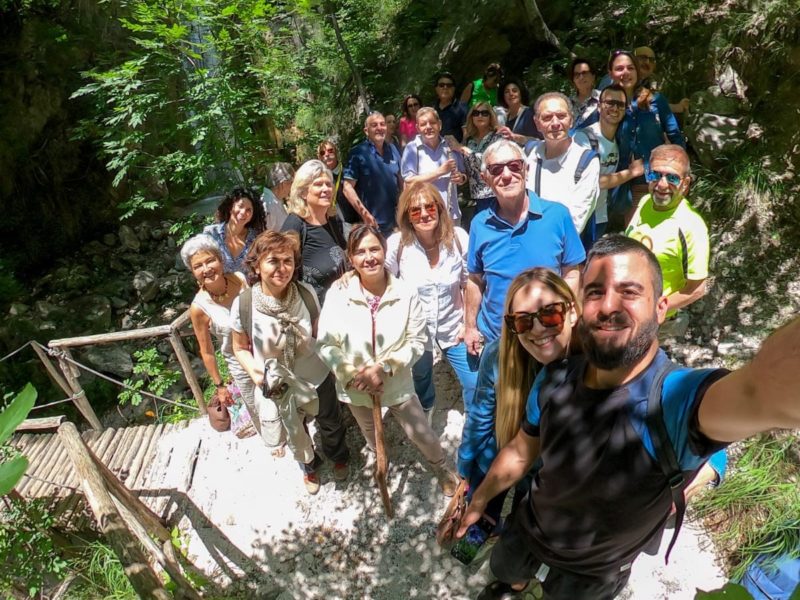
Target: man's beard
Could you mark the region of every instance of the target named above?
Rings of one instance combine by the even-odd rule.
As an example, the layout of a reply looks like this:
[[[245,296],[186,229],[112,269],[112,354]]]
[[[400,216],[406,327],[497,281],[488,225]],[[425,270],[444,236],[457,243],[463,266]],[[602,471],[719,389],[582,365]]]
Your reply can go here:
[[[584,353],[590,364],[601,370],[612,370],[623,367],[630,367],[642,359],[647,353],[655,339],[657,339],[658,323],[654,314],[653,318],[642,324],[638,332],[622,346],[600,345],[594,337],[592,328],[581,318],[578,323],[577,327]],[[615,325],[630,326],[632,323],[625,313],[617,313],[606,319],[597,320],[597,323],[609,323]]]

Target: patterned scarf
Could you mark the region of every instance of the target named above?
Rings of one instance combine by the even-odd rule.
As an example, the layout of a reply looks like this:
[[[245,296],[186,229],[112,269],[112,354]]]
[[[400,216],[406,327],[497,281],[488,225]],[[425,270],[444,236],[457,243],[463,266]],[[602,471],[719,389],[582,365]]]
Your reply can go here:
[[[263,292],[261,285],[257,284],[252,287],[254,308],[262,313],[272,317],[278,321],[285,339],[285,344],[283,350],[283,358],[278,360],[291,371],[294,367],[295,353],[296,347],[304,335],[298,324],[301,318],[291,314],[291,308],[296,302],[298,295],[296,285],[293,281],[289,286],[286,296],[283,300],[268,295]]]

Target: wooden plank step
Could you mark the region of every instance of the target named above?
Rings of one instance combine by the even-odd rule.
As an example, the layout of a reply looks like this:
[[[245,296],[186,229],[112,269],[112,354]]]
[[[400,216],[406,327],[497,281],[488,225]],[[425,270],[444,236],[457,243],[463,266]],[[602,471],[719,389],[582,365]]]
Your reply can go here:
[[[43,480],[35,483],[31,488],[29,492],[31,497],[37,497],[46,496],[55,491],[58,487],[46,482],[52,481],[53,473],[57,472],[63,465],[63,461],[66,459],[66,449],[57,437],[50,445],[50,454],[43,460],[47,465],[38,472],[37,477]]]
[[[104,463],[116,476],[126,452],[135,438],[136,427],[129,427],[124,429],[124,434],[119,444],[116,448],[113,455],[110,460]]]
[[[26,497],[30,489],[36,481],[36,472],[40,470],[43,465],[43,459],[49,451],[49,446],[53,438],[53,434],[39,434],[40,438],[30,445],[25,455],[28,459],[30,465],[23,478],[16,488],[19,493]]]
[[[131,456],[125,471],[123,474],[122,480],[129,489],[133,489],[133,485],[140,470],[152,440],[156,436],[160,426],[158,425],[150,425],[145,430],[139,441],[139,445],[135,453]]]

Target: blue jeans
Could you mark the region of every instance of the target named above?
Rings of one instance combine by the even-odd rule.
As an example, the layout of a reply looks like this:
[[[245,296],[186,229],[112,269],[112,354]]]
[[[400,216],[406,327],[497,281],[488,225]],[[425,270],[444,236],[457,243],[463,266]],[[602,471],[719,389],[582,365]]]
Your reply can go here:
[[[468,354],[465,343],[461,342],[457,345],[442,349],[443,354],[453,368],[462,388],[462,395],[465,406],[475,393],[478,371],[479,357]],[[433,381],[433,351],[425,351],[421,357],[412,367],[415,391],[424,410],[428,411],[433,408],[435,401],[435,391]]]

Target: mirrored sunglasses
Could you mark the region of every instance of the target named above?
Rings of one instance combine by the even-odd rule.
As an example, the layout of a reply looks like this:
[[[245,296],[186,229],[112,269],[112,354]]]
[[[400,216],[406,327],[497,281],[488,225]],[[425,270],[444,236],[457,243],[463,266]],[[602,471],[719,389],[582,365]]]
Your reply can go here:
[[[645,175],[647,182],[656,182],[660,181],[662,177],[667,179],[668,184],[674,186],[680,185],[682,179],[679,175],[672,173],[667,173],[648,169]]]
[[[568,304],[565,302],[557,302],[545,306],[534,312],[518,312],[504,315],[505,322],[510,331],[518,335],[526,333],[532,329],[534,324],[534,320],[538,320],[542,326],[547,328],[562,327],[565,321]]]
[[[491,165],[487,165],[487,171],[494,177],[501,175],[506,167],[513,173],[521,173],[524,166],[524,161],[521,159],[517,159],[502,163],[496,163]]]

